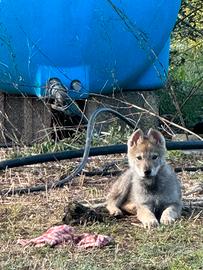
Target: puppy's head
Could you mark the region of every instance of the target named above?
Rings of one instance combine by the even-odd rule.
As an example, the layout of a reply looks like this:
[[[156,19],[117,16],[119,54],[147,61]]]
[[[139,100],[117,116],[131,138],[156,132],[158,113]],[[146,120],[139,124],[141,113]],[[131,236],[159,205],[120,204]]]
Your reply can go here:
[[[142,130],[138,128],[131,136],[128,141],[128,158],[129,164],[131,169],[135,171],[140,178],[144,178],[148,179],[152,178],[156,176],[160,168],[165,162],[165,155],[166,149],[165,144],[165,140],[163,136],[158,130],[150,129],[146,136],[144,134]]]

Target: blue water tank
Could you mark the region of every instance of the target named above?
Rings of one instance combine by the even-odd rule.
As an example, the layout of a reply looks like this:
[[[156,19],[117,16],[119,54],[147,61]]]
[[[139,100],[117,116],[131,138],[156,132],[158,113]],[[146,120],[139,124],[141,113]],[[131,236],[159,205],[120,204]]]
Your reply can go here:
[[[0,6],[0,90],[9,93],[20,93],[28,95],[44,96],[46,92],[46,81],[52,77],[58,77],[70,90],[71,80],[79,80],[82,85],[81,89],[68,91],[73,99],[85,98],[92,93],[108,93],[122,89],[130,90],[143,89],[154,89],[162,87],[166,80],[168,67],[170,35],[175,22],[180,5],[180,0],[161,1],[155,0],[55,0],[2,0]]]

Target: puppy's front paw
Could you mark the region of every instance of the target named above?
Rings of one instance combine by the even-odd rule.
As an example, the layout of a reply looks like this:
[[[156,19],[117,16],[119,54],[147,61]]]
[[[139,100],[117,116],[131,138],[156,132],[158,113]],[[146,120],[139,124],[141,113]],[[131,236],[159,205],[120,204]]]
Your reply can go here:
[[[164,210],[161,216],[160,221],[161,224],[168,225],[173,224],[177,217],[178,216],[176,212],[168,210],[167,208],[166,210]]]
[[[152,217],[151,218],[147,218],[143,220],[142,221],[144,228],[145,228],[149,229],[154,228],[159,226],[159,223],[157,219]]]
[[[160,222],[161,224],[168,225],[172,224],[175,220],[176,219],[168,215],[165,215],[161,217]]]

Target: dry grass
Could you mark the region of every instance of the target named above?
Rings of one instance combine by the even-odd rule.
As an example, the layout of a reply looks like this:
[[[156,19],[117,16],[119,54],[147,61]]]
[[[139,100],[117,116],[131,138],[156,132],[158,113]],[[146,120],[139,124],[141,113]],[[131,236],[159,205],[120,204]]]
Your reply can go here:
[[[1,199],[0,212],[0,244],[1,248],[0,259],[1,269],[68,269],[89,270],[112,269],[178,269],[191,270],[203,269],[203,229],[202,225],[203,219],[203,206],[196,207],[187,215],[173,225],[168,227],[162,226],[155,230],[147,231],[143,229],[134,217],[119,220],[100,224],[96,223],[89,226],[77,226],[76,231],[88,231],[112,235],[116,243],[102,249],[80,250],[70,246],[58,248],[36,248],[32,247],[24,248],[16,244],[17,238],[31,238],[38,235],[54,224],[61,222],[65,205],[72,200],[85,200],[90,202],[95,199],[103,199],[115,177],[108,176],[104,177],[95,176],[90,178],[82,176],[76,179],[72,186],[61,189],[47,191],[42,193],[19,196],[5,197]],[[18,186],[24,186],[43,183],[57,179],[63,174],[76,166],[79,160],[75,160],[36,165],[11,169],[0,173],[0,188]],[[184,199],[191,202],[203,199],[203,191],[199,189],[194,190],[194,186],[200,186],[203,181],[202,172],[188,173],[184,172],[179,174],[183,187]],[[107,164],[114,163],[114,167],[122,169],[126,166],[122,156],[116,156],[91,158],[87,166],[88,170],[101,168]],[[197,155],[182,155],[177,151],[168,155],[172,162],[180,166],[188,164],[193,165],[200,165],[203,156]]]

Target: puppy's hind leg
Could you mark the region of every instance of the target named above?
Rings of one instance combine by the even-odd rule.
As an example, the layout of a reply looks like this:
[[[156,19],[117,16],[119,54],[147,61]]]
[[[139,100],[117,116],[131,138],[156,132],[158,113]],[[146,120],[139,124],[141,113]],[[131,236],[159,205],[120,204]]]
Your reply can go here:
[[[117,201],[112,199],[113,200],[109,199],[107,201],[107,207],[106,205],[108,212],[109,210],[109,212],[111,216],[115,216],[118,217],[123,215],[122,211],[121,210],[117,205]]]
[[[107,198],[107,209],[109,212],[111,216],[122,216],[123,214],[121,208],[121,206],[123,202],[124,201],[127,194],[126,195],[126,190],[122,189],[121,189],[116,185],[115,184],[117,183],[115,183],[112,188],[112,189]]]
[[[112,216],[122,216],[123,214],[121,208],[122,204],[126,201],[130,191],[131,185],[130,181],[127,178],[125,174],[124,176],[122,176],[114,183],[110,192],[107,197],[107,209]]]
[[[135,215],[137,211],[136,210],[136,204],[129,201],[126,201],[125,203],[121,205],[121,209],[129,214]]]

